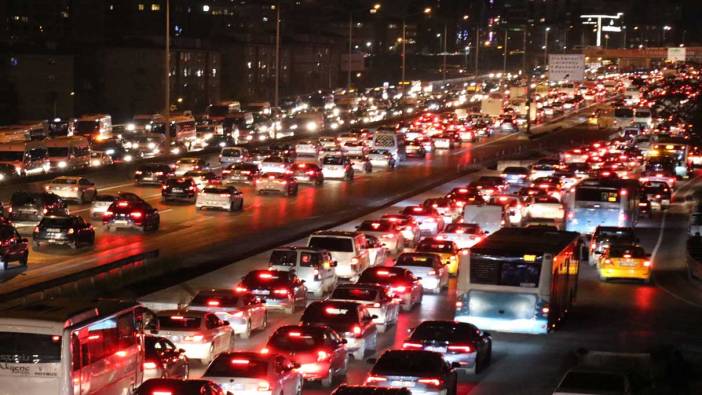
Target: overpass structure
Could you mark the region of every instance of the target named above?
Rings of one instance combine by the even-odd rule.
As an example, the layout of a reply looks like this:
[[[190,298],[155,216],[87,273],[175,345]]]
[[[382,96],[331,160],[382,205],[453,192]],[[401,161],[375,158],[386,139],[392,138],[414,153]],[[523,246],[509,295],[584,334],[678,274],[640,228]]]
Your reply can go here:
[[[682,48],[678,47],[669,48],[665,47],[656,47],[625,49],[620,48],[608,49],[597,47],[587,47],[583,52],[586,58],[586,63],[592,63],[604,60],[609,60],[619,65],[621,69],[640,68],[647,68],[666,61],[669,57],[669,50],[674,51],[677,55],[683,54],[685,61],[692,62],[702,62],[702,47],[686,47]]]

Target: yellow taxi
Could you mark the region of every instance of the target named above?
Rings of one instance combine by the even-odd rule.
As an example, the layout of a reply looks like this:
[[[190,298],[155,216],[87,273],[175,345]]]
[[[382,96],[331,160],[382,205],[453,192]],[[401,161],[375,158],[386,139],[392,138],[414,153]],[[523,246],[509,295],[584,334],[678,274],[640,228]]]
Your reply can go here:
[[[649,283],[651,278],[652,264],[650,257],[641,247],[635,246],[620,246],[614,245],[605,250],[601,256],[597,264],[598,272],[601,280],[606,281],[610,279],[636,279],[641,280],[645,283]]]
[[[418,244],[416,248],[416,252],[429,253],[433,253],[439,255],[442,263],[446,266],[450,275],[456,275],[458,272],[458,268],[460,259],[461,251],[457,246],[455,242],[448,240],[439,240],[432,238],[423,238]]]

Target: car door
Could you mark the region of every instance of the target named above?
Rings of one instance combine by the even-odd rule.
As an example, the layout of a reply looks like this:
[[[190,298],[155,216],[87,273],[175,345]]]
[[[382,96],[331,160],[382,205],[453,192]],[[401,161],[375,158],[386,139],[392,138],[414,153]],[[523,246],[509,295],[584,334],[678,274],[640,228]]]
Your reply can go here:
[[[448,283],[448,277],[449,275],[447,266],[443,265],[440,260],[441,259],[435,259],[434,262],[434,270],[437,274],[440,280],[440,284],[445,285]]]
[[[86,196],[90,196],[92,199],[96,195],[96,191],[94,183],[85,178],[81,178],[79,181],[79,184],[81,188],[84,192]]]
[[[224,344],[224,332],[220,323],[221,320],[213,314],[207,314],[205,317],[205,327],[207,332],[211,337],[214,345],[215,355],[223,351],[224,351],[223,342]]]
[[[185,376],[187,372],[187,362],[182,352],[181,353],[169,339],[162,339],[162,352],[166,356],[165,361],[166,369],[169,377],[176,377],[181,378]]]
[[[347,357],[347,352],[341,337],[337,333],[333,331],[329,331],[325,333],[325,343],[333,352],[332,367],[334,370],[338,370],[342,368],[344,364]]]
[[[363,338],[367,339],[372,336],[378,331],[369,312],[365,307],[359,305],[359,311],[358,313],[360,324],[362,328]]]

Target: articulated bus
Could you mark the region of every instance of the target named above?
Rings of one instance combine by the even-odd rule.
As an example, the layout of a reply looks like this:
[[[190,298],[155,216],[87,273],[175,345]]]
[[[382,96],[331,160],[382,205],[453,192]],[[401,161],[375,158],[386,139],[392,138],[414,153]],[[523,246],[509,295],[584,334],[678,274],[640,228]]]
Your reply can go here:
[[[549,227],[531,227],[527,228],[502,228],[471,248],[468,259],[461,262],[458,281],[458,294],[454,320],[471,323],[484,330],[537,334],[544,334],[554,329],[565,316],[576,296],[579,266],[580,235],[574,232],[559,231]]]
[[[84,303],[73,300],[56,300],[25,306],[8,308],[0,311],[0,395],[80,395],[85,394],[118,395],[131,394],[143,381],[144,345],[144,331],[157,328],[155,317],[149,310],[134,302],[104,301]]]
[[[575,187],[574,191],[569,194],[566,199],[567,212],[565,229],[587,235],[592,234],[597,226],[634,227],[638,219],[639,189],[638,180],[610,178],[585,179]]]

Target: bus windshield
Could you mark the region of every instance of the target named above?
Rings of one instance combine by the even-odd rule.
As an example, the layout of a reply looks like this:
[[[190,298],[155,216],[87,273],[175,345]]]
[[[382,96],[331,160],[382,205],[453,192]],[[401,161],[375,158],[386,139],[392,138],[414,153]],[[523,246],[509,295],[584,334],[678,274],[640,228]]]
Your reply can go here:
[[[48,152],[49,157],[67,157],[69,153],[69,151],[68,147],[49,147],[47,148]]]
[[[28,333],[6,332],[0,332],[0,363],[53,363],[61,361],[61,336]]]
[[[497,257],[473,255],[470,261],[470,283],[479,284],[509,286],[532,288],[538,287],[540,274],[542,265],[542,260],[540,256],[528,255],[521,257]]]
[[[616,203],[620,203],[620,194],[616,191],[608,189],[579,188],[578,188],[576,192],[575,200],[578,201],[595,202]]]

